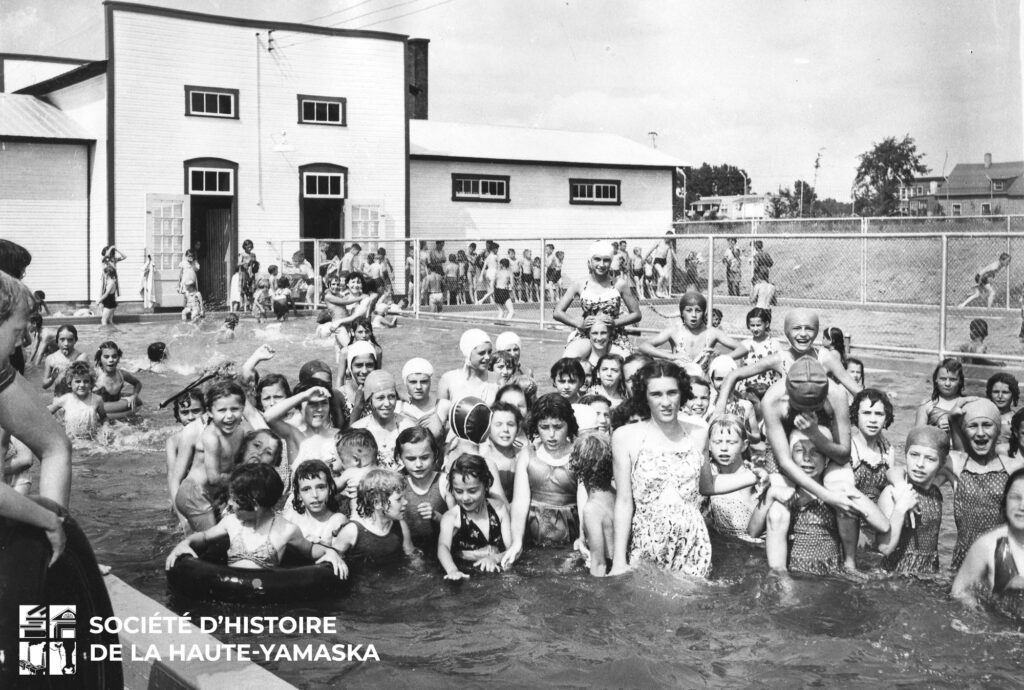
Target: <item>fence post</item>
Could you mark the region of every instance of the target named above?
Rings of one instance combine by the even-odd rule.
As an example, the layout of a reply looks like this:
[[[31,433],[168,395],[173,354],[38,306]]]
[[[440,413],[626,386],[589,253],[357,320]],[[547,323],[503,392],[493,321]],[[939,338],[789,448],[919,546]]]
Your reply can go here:
[[[714,304],[713,292],[714,290],[714,235],[710,234],[707,236],[708,242],[709,256],[708,260],[707,279],[708,283],[707,288],[707,299],[708,303],[707,312],[707,321],[711,324]]]
[[[417,241],[413,241],[413,248],[414,263],[412,272],[413,282],[413,292],[414,316],[418,319],[420,318],[421,304],[421,276],[420,274],[421,258],[420,254],[421,250],[421,244]]]
[[[861,248],[860,275],[861,279],[860,283],[860,300],[862,304],[866,304],[867,300],[867,242],[868,222],[867,218],[861,218],[861,231],[862,237]]]
[[[1007,310],[1010,310],[1011,271],[1012,269],[1007,265],[1005,279],[1006,287],[1005,302]],[[1011,239],[1008,233],[1007,235],[1005,252],[1009,255],[1011,246]],[[1010,232],[1010,217],[1006,216],[1007,224],[1007,233]]]
[[[944,234],[941,237],[941,260],[940,315],[938,353],[938,358],[941,362],[944,356],[946,348],[947,306],[947,299],[948,235]]]
[[[320,240],[313,240],[312,243],[314,260],[313,289],[314,296],[313,299],[313,306],[314,310],[319,310],[320,306],[320,298],[322,291],[322,277],[320,273]]]
[[[540,291],[538,296],[539,306],[539,310],[538,325],[540,329],[544,329],[544,322],[547,287],[547,266],[548,258],[545,253],[547,244],[545,238],[541,237],[541,251],[542,263],[540,275]]]

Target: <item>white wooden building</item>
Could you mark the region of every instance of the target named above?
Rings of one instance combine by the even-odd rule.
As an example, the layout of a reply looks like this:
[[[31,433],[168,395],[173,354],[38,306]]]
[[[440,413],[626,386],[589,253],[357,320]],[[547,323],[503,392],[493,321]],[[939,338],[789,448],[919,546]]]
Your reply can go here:
[[[479,239],[527,236],[560,238],[609,237],[665,234],[672,226],[672,198],[674,191],[674,169],[685,163],[658,150],[617,135],[414,120],[410,122],[410,159],[411,225],[413,236]]]
[[[200,288],[209,297],[223,300],[242,240],[251,239],[266,260],[270,251],[266,243],[292,242],[283,252],[289,257],[303,238],[401,239],[407,236],[407,96],[411,85],[406,75],[406,36],[233,18],[118,2],[106,2],[107,61],[86,64],[35,84],[20,86],[20,93],[57,107],[95,141],[89,152],[86,173],[78,177],[90,192],[87,240],[68,230],[78,244],[85,240],[93,267],[92,286],[74,281],[74,298],[95,297],[100,248],[113,243],[129,258],[119,266],[123,299],[134,300],[145,254],[151,254],[157,267],[156,299],[165,307],[181,302],[174,289],[183,250],[199,242]],[[46,209],[21,212],[7,203],[0,211],[5,238]],[[45,290],[53,284],[49,279],[32,282]],[[302,247],[313,257],[313,242]]]

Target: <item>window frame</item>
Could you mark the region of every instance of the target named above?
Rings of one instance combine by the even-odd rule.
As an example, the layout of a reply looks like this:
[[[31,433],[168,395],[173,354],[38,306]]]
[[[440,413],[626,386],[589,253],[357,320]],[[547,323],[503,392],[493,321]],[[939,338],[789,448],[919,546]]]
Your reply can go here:
[[[951,203],[951,215],[956,216],[962,216],[962,203]]]
[[[200,166],[186,166],[186,194],[192,195],[211,196],[234,196],[236,183],[235,180],[235,169],[224,167]],[[228,174],[229,187],[229,191],[219,191],[197,190],[193,188],[192,181],[192,175],[196,172],[207,173]]]
[[[992,206],[991,202],[982,202],[980,206],[980,214],[984,216],[992,215]]]
[[[510,176],[467,173],[451,173],[452,183],[451,201],[456,202],[501,203],[510,203]],[[462,180],[473,182],[501,182],[504,186],[504,196],[471,196],[461,195],[457,190],[457,184]]]
[[[365,243],[372,242],[381,242],[381,230],[385,220],[382,204],[372,203],[354,203],[349,206],[347,217],[350,230],[348,240]],[[375,234],[363,234],[357,232],[357,225],[369,227],[372,225],[375,229]],[[376,216],[365,219],[358,217],[364,213],[368,213]]]
[[[337,127],[347,127],[347,99],[343,97],[320,96],[307,94],[297,94],[297,124],[330,126]],[[340,107],[340,122],[327,121],[309,120],[304,118],[303,107],[306,102],[333,104],[338,104]]]
[[[577,178],[569,178],[569,205],[576,205],[619,206],[622,204],[621,193],[621,180],[605,179]],[[616,192],[616,196],[614,200],[591,198],[574,198],[573,188],[578,185],[595,185],[593,186],[604,185],[614,187]]]
[[[1005,192],[1005,181],[1001,180],[993,180],[992,184],[993,192]]]
[[[302,198],[315,199],[339,199],[343,200],[346,198],[347,180],[347,176],[344,172],[338,171],[314,170],[304,170],[302,173],[302,183],[301,190]],[[309,194],[307,191],[307,180],[311,177],[339,178],[339,190],[338,194],[331,194],[328,190],[328,194]]]
[[[240,105],[239,90],[219,87],[210,87],[185,84],[184,88],[185,92],[185,116],[190,117],[196,117],[211,118],[223,120],[239,120],[239,115]],[[198,112],[194,112],[192,108],[192,94],[199,93],[221,95],[227,95],[232,98],[233,110],[232,114],[228,115],[216,113]]]

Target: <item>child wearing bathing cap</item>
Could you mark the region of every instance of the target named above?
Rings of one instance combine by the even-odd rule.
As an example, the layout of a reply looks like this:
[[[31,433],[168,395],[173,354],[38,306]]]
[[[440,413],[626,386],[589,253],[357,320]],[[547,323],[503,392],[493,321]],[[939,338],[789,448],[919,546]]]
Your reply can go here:
[[[666,328],[653,337],[642,342],[638,348],[640,352],[651,357],[672,361],[685,368],[688,374],[705,376],[710,362],[714,355],[716,346],[720,345],[730,351],[734,350],[741,344],[717,327],[707,325],[707,300],[701,293],[689,290],[681,298],[679,303],[680,323]],[[670,349],[666,351],[660,348],[667,343]]]
[[[362,388],[363,398],[371,413],[352,423],[351,428],[356,429],[362,428],[368,430],[373,434],[378,450],[378,466],[396,470],[401,469],[401,464],[395,457],[395,448],[398,436],[403,429],[413,426],[413,421],[406,416],[396,414],[398,401],[397,384],[393,376],[387,371],[377,370],[369,373],[366,377]]]
[[[489,379],[489,368],[493,346],[490,338],[483,330],[473,328],[464,332],[460,338],[459,347],[465,360],[463,367],[446,372],[439,381],[438,398],[454,401],[467,397],[476,397],[490,405],[496,397],[497,387]]]
[[[882,566],[885,570],[899,574],[914,575],[922,573],[937,573],[939,569],[938,546],[942,516],[942,497],[938,480],[950,452],[950,440],[945,432],[932,426],[920,426],[912,428],[906,439],[906,476],[883,489],[878,501],[879,510],[889,518],[890,531],[879,535],[878,548],[883,555]]]

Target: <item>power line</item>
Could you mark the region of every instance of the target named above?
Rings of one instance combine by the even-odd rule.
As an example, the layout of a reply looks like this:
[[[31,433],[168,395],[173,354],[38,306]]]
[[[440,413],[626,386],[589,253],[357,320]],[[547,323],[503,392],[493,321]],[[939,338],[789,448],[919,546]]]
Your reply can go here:
[[[323,15],[306,20],[302,23],[310,23],[349,11],[367,3],[372,2],[372,0],[362,0],[362,1],[348,7]]]
[[[440,6],[454,2],[454,0],[444,0],[433,5],[406,13],[367,24],[356,28],[360,29],[364,29],[375,25],[392,21],[402,18],[410,16],[436,8]]]
[[[454,1],[455,0],[443,0],[443,1],[413,11],[376,21],[357,27],[349,27],[355,30],[361,30],[369,27],[403,18],[427,11]],[[406,0],[391,6],[346,19],[335,24],[328,26],[335,27],[340,25],[378,12],[396,8],[401,6],[408,5],[422,0]],[[278,46],[279,49],[298,46],[316,40],[324,39],[325,36],[315,35],[308,38],[291,43]]]

